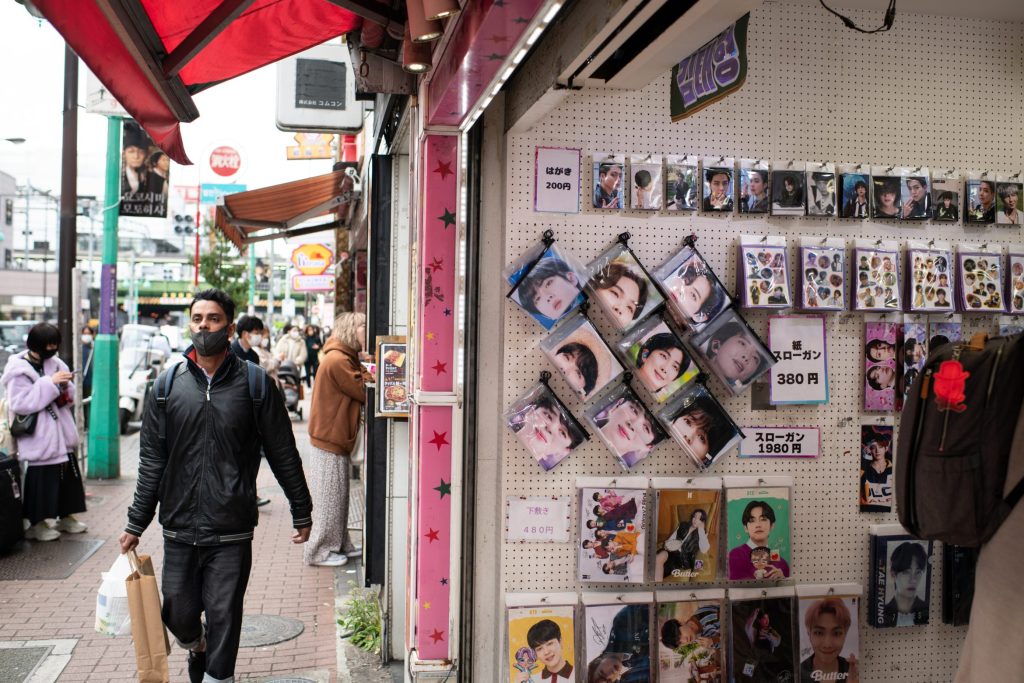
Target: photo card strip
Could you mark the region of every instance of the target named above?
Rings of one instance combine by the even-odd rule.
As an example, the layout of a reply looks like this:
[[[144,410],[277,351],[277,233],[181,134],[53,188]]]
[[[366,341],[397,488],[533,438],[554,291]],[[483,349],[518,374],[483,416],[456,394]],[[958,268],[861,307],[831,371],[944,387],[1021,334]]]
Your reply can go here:
[[[784,236],[772,236],[740,235],[738,273],[742,273],[742,278],[737,278],[740,285],[739,295],[745,308],[765,308],[778,309],[792,307],[792,301],[789,282],[786,239]]]
[[[930,178],[930,170],[926,167],[907,167],[896,169],[901,181],[902,201],[900,207],[900,220],[907,221],[926,221],[932,216],[931,197],[929,192]]]
[[[799,654],[800,683],[816,683],[820,681],[854,682],[860,680],[859,663],[861,654],[859,630],[859,611],[862,598],[862,587],[858,584],[806,584],[796,586],[799,608],[796,626],[799,633]]]
[[[726,525],[727,535],[726,542],[728,579],[733,580],[778,580],[791,576],[792,547],[791,492],[793,478],[784,476],[728,476],[723,478],[727,510]]]
[[[731,298],[711,267],[694,245],[694,241],[691,237],[684,240],[682,247],[654,271],[654,277],[661,287],[668,305],[683,321],[689,328],[696,331],[701,329],[732,304]]]
[[[896,220],[900,218],[903,198],[901,178],[893,173],[897,170],[895,166],[880,166],[872,168],[872,194],[873,200],[871,218],[876,219],[891,219]]]
[[[659,307],[665,300],[649,274],[628,245],[629,233],[622,233],[615,244],[607,249],[588,265],[588,278],[586,288],[589,299],[598,305],[617,330],[628,331]]]
[[[838,166],[838,178],[840,217],[848,219],[854,219],[863,220],[869,217],[870,210],[870,191],[872,184],[870,173],[870,169],[862,164]]]
[[[586,411],[586,417],[595,432],[625,469],[630,469],[646,458],[667,436],[661,425],[627,383],[623,383],[603,396],[591,407]]]
[[[659,418],[666,429],[698,469],[705,471],[709,469],[738,445],[744,435],[728,413],[700,381],[691,384],[673,398],[665,408],[659,412]]]
[[[725,683],[727,679],[727,652],[728,640],[725,630],[726,612],[725,589],[705,589],[689,591],[660,590],[656,592],[656,614],[655,633],[658,638],[658,660],[659,680],[668,683],[689,683],[694,680],[709,683]]]
[[[973,313],[1003,313],[1008,309],[1005,289],[1006,279],[1003,269],[1002,249],[999,245],[988,243],[984,244],[959,244],[956,260],[960,294],[959,298],[960,310]]]
[[[578,579],[587,582],[642,583],[645,579],[647,551],[645,518],[646,512],[647,479],[643,477],[621,477],[617,479],[585,478],[577,479],[579,495]]]
[[[698,158],[690,155],[670,156],[665,158],[665,206],[668,211],[695,211],[699,208],[701,183],[699,171]]]
[[[893,455],[895,451],[894,428],[891,418],[879,418],[861,424],[860,439],[860,467],[859,508],[861,512],[888,512],[892,511],[893,489]]]
[[[929,624],[931,571],[933,547],[932,541],[922,541],[910,535],[899,524],[887,524],[869,526],[871,571],[869,575],[868,622],[874,628],[909,627]]]
[[[704,212],[715,213],[732,213],[734,206],[735,161],[733,157],[705,157],[702,162],[703,188],[702,208]]]
[[[1019,227],[1022,223],[1022,211],[1021,202],[1024,185],[1021,181],[1021,172],[1006,176],[998,176],[996,186],[996,224],[1007,226],[1015,226]]]
[[[629,168],[630,178],[630,208],[635,210],[656,211],[661,210],[663,203],[663,184],[661,158],[648,154],[646,155],[631,155]]]
[[[929,316],[929,352],[935,352],[941,345],[959,342],[963,339],[962,316],[958,314],[948,314],[939,316]]]
[[[761,589],[730,589],[730,644],[732,675],[731,680],[739,682],[764,683],[774,683],[778,681],[796,681],[796,604],[793,586]]]
[[[767,373],[776,360],[767,347],[735,310],[729,310],[717,317],[710,325],[692,337],[692,344],[704,367],[713,372],[733,395],[740,395],[759,377]]]
[[[662,316],[655,315],[650,317],[623,337],[618,344],[618,350],[625,366],[657,402],[663,403],[697,376],[699,368],[679,335],[669,326]]]
[[[836,175],[834,165],[826,162],[810,162],[806,164],[807,214],[812,216],[827,217],[836,215],[837,207]]]
[[[506,654],[507,676],[503,679],[509,683],[521,683],[525,680],[541,681],[556,678],[564,678],[567,682],[572,680],[577,651],[575,611],[578,598],[575,592],[552,594],[506,594],[507,649]]]
[[[591,399],[623,373],[623,368],[590,320],[581,312],[577,312],[545,337],[540,344],[540,349],[563,377],[571,390],[584,401]]]
[[[899,338],[902,325],[881,316],[865,316],[864,411],[875,412],[890,412],[895,410],[898,373],[896,361]]]
[[[624,155],[607,152],[593,152],[592,161],[593,194],[592,205],[594,209],[614,211],[624,209],[624,200],[623,183],[625,175],[625,159]]]
[[[911,240],[907,244],[907,274],[909,307],[912,312],[943,312],[955,310],[957,282],[953,266],[954,262],[950,243],[931,240],[926,242]]]
[[[964,224],[985,225],[996,223],[996,215],[997,191],[995,176],[989,172],[970,172],[965,180],[964,201]]]
[[[646,592],[620,594],[583,593],[585,651],[582,664],[586,673],[578,680],[595,681],[634,681],[638,683],[650,683],[655,680],[655,673],[651,668],[652,640],[650,631],[653,612],[653,593]]]
[[[771,203],[770,164],[762,160],[742,159],[739,163],[739,170],[740,178],[738,190],[738,205],[740,213],[749,214],[769,214]]]
[[[533,247],[504,270],[505,281],[513,287],[506,296],[526,312],[545,329],[549,329],[583,303],[586,297],[582,289],[587,279],[586,270],[569,251],[556,244],[551,230],[545,232],[541,243]]]
[[[843,238],[827,238],[823,240],[815,238],[803,238],[800,250],[800,265],[798,269],[801,295],[800,304],[801,308],[807,310],[845,310],[847,306],[845,281],[846,265],[846,250]]]
[[[697,583],[714,581],[717,575],[720,534],[724,512],[722,501],[722,480],[716,477],[692,478],[652,478],[655,508],[653,526],[655,554],[654,559],[654,581],[668,583]]]
[[[550,373],[542,373],[542,380],[515,401],[504,414],[504,422],[530,454],[545,471],[551,470],[589,437],[587,432],[549,387],[546,380]]]
[[[909,397],[915,383],[922,372],[927,359],[929,348],[928,322],[926,317],[918,314],[904,315],[903,326],[902,343],[900,347],[898,366],[901,366],[901,376],[899,384],[902,388],[902,393],[897,395],[902,397],[899,410]]]
[[[895,241],[877,240],[856,240],[851,265],[853,311],[902,311],[899,265],[899,246]]]
[[[774,164],[771,174],[772,197],[771,212],[772,216],[800,216],[806,214],[806,180],[805,176],[806,168],[806,163],[791,160]]]
[[[1008,256],[1007,279],[1007,286],[1006,290],[1009,307],[1009,313],[1014,314],[1024,313],[1024,250],[1011,248]]]
[[[960,219],[960,200],[963,184],[962,179],[951,171],[947,171],[944,175],[932,178],[932,220],[936,222],[957,223]]]

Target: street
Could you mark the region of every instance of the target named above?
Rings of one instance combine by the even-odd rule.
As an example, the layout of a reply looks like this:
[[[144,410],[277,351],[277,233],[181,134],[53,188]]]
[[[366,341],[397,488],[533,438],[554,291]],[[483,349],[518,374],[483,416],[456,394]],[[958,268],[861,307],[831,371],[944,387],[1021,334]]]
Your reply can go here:
[[[6,683],[61,681],[136,681],[136,660],[130,636],[104,636],[94,630],[97,593],[103,572],[108,570],[118,555],[118,541],[134,491],[138,457],[139,433],[134,430],[121,438],[121,478],[117,480],[86,480],[88,512],[77,517],[90,526],[88,532],[49,543],[26,542],[36,547],[18,549],[0,559],[0,679]],[[356,649],[338,637],[336,605],[342,601],[349,582],[359,580],[357,560],[337,569],[305,566],[301,547],[292,544],[289,505],[264,462],[258,480],[258,493],[273,501],[260,509],[260,520],[253,543],[253,565],[245,600],[242,642],[237,661],[236,681],[300,680],[321,682],[392,681],[388,669],[380,670],[377,657]],[[152,555],[159,581],[164,543],[156,519],[143,536],[138,552]],[[172,681],[187,681],[186,654],[171,640],[170,668]],[[296,440],[305,460],[309,446],[305,422],[294,422]],[[40,578],[68,573],[67,578]]]

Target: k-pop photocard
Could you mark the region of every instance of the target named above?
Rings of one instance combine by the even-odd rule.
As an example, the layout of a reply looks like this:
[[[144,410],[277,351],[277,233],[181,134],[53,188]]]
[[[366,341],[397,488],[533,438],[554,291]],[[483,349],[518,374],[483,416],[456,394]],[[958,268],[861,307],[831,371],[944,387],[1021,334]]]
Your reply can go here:
[[[580,516],[579,520],[580,538],[578,562],[578,573],[580,581],[638,583],[644,581],[646,561],[645,489],[614,488],[610,487],[600,488],[585,487],[580,489]]]
[[[734,159],[722,157],[705,159],[703,165],[703,194],[702,207],[704,212],[723,213],[731,213],[734,207]]]
[[[588,436],[577,421],[548,387],[542,382],[535,385],[515,402],[504,415],[506,425],[544,470],[551,470],[585,440]]]
[[[586,411],[587,419],[600,438],[612,452],[624,468],[629,469],[647,457],[658,444],[665,440],[666,434],[654,416],[647,409],[642,401],[628,385],[622,384],[603,397],[592,407]]]
[[[625,156],[602,152],[594,152],[593,157],[593,207],[597,209],[619,210],[624,208],[623,191],[623,182],[625,174]]]
[[[1008,256],[1008,280],[1007,293],[1009,304],[1009,312],[1012,314],[1024,313],[1024,254],[1018,253],[1010,253]]]
[[[969,224],[991,224],[996,222],[996,206],[997,190],[995,181],[989,177],[982,177],[977,174],[972,174],[966,179],[965,188],[965,198],[964,223]]]
[[[705,367],[711,370],[734,395],[740,395],[759,377],[768,371],[776,361],[771,352],[735,311],[729,310],[716,318],[713,322],[693,338],[692,343],[705,363]]]
[[[1002,266],[1002,253],[998,245],[961,244],[957,255],[961,310],[968,312],[998,313],[1006,311],[1006,301],[1004,289],[1005,281]]]
[[[722,516],[720,479],[718,488],[701,489],[697,488],[656,489],[655,544],[654,581],[659,582],[686,583],[713,581],[717,574],[719,543],[719,532]]]
[[[730,416],[703,384],[694,382],[682,391],[659,413],[659,417],[671,436],[682,446],[684,451],[699,469],[707,470],[734,448],[740,442],[742,435]]]
[[[665,300],[647,272],[627,245],[618,241],[587,266],[590,276],[586,287],[589,297],[600,306],[604,313],[618,330],[625,331],[630,329],[659,306]]]
[[[932,179],[932,220],[939,222],[950,222],[955,223],[959,221],[960,194],[962,183],[959,176],[946,176]]]
[[[836,587],[823,586],[798,586],[799,602],[799,615],[797,626],[800,635],[799,640],[800,683],[819,683],[823,681],[859,683],[859,660],[860,656],[859,623],[860,586],[854,585]]]
[[[740,164],[739,203],[739,213],[766,214],[770,209],[770,168],[768,164],[759,160],[743,159]]]
[[[586,633],[585,672],[580,680],[589,683],[621,682],[626,683],[652,683],[655,674],[651,667],[650,623],[652,606],[650,602],[629,604],[630,596],[623,596],[623,601],[616,604],[591,604],[590,600],[615,601],[614,596],[595,595],[591,598],[584,594],[585,629]]]
[[[884,412],[894,411],[896,403],[896,383],[898,371],[896,361],[901,325],[867,318],[865,322],[864,410]]]
[[[787,258],[786,237],[760,237],[753,235],[741,235],[740,239],[738,272],[742,273],[740,284],[743,305],[748,308],[787,308],[792,306],[792,299],[790,291]]]
[[[899,219],[901,214],[902,193],[901,188],[901,180],[898,176],[882,175],[872,175],[873,195],[872,218],[879,219]]]
[[[796,681],[794,626],[794,598],[790,589],[773,589],[771,596],[745,600],[733,600],[730,604],[730,632],[732,677],[736,682],[765,683],[777,683],[781,681]],[[775,591],[788,591],[788,596],[775,596]]]
[[[898,265],[899,261],[898,244],[893,241],[882,241],[858,240],[853,255],[851,267],[853,298],[853,309],[860,311],[897,311],[902,309],[900,281]]]
[[[665,193],[666,209],[670,211],[695,211],[699,208],[701,182],[698,170],[698,161],[696,157],[666,157],[665,174]]]
[[[747,488],[726,488],[727,515],[728,579],[733,580],[775,580],[790,577],[791,542],[790,511],[790,487],[755,486]]]
[[[915,382],[923,370],[928,354],[928,329],[927,321],[918,315],[904,316],[903,333],[903,343],[900,348],[899,359],[902,366],[902,373],[900,383],[902,391],[898,396],[902,395],[904,404]],[[902,402],[898,408],[902,409]]]
[[[938,320],[929,320],[929,351],[935,351],[940,345],[958,342],[962,340],[962,316],[958,315],[947,315]]]
[[[508,668],[508,683],[540,683],[547,680],[569,682],[575,680],[573,664],[576,652],[575,635],[575,605],[546,605],[533,607],[511,607],[507,610],[508,642],[507,656]]]
[[[561,319],[577,308],[585,299],[582,288],[587,279],[585,270],[568,251],[553,242],[541,244],[532,249],[505,270],[506,281],[513,286],[507,297],[528,313],[545,329],[549,329]]]
[[[868,174],[859,172],[862,167],[858,165],[852,168],[850,172],[841,172],[839,176],[839,204],[841,208],[840,214],[841,218],[864,219],[868,217],[870,209],[870,193],[871,179]]]
[[[870,624],[877,628],[918,626],[929,624],[930,586],[930,575],[932,551],[932,542],[919,540],[909,535],[898,525],[876,525],[870,527],[871,551],[871,567],[868,614]]]
[[[805,196],[805,163],[786,162],[782,164],[777,164],[771,173],[772,203],[771,211],[772,215],[804,215],[806,211]]]
[[[640,155],[630,157],[630,209],[658,211],[662,208],[663,198],[663,187],[662,170],[660,159],[653,159],[652,155]]]
[[[1019,180],[1019,173],[1009,179],[1002,179],[997,182],[997,202],[996,223],[1002,225],[1022,225],[1022,216],[1020,208],[1020,203],[1024,187]]]
[[[591,322],[583,314],[576,314],[550,333],[540,344],[540,348],[563,377],[571,389],[583,400],[589,400],[623,372],[623,368]]]
[[[845,283],[845,249],[842,238],[831,238],[821,245],[821,240],[808,241],[800,248],[800,276],[801,308],[806,309],[833,310],[846,310]]]
[[[667,601],[662,599],[662,592],[658,592],[657,617],[655,633],[658,639],[658,683],[724,683],[726,679],[726,651],[727,639],[723,640],[723,619],[724,599],[718,597],[723,591],[701,591],[699,596],[696,592],[681,595],[679,600]],[[698,599],[690,599],[692,594]]]
[[[931,215],[931,197],[929,191],[929,169],[921,167],[900,169],[900,180],[902,184],[903,194],[900,212],[900,220],[919,221],[930,219]]]
[[[808,163],[806,172],[807,180],[807,214],[815,216],[832,216],[836,214],[837,203],[836,198],[836,179],[834,166],[826,163]]]
[[[658,402],[664,402],[698,374],[699,369],[680,338],[660,316],[652,316],[624,337],[619,343],[619,349],[627,368]]]
[[[683,320],[691,329],[699,330],[731,304],[731,300],[724,287],[709,265],[691,243],[685,243],[683,247],[656,270],[654,276],[660,283],[667,297],[668,304]]]
[[[945,312],[954,310],[956,299],[956,279],[952,268],[953,260],[949,243],[932,241],[928,242],[908,242],[907,258],[909,277],[910,311]]]
[[[892,508],[893,484],[893,442],[894,427],[890,424],[880,424],[877,421],[861,425],[860,454],[860,478],[859,507],[861,512],[890,512]]]
[[[942,623],[958,626],[969,625],[970,617],[975,589],[976,570],[980,549],[953,545],[944,545],[942,556]]]

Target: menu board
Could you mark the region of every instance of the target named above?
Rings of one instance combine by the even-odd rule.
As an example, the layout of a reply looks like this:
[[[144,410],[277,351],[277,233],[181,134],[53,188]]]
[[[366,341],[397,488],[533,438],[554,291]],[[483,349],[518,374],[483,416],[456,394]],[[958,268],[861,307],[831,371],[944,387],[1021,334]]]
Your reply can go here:
[[[378,336],[376,347],[377,372],[376,383],[376,417],[407,418],[409,413],[408,380],[407,338],[403,336]]]

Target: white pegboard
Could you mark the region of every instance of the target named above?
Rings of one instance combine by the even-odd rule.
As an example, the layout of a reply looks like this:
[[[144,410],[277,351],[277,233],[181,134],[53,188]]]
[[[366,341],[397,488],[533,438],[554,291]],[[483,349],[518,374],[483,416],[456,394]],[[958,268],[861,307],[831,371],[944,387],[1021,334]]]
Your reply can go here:
[[[667,74],[639,92],[585,90],[574,94],[528,133],[509,137],[505,215],[505,264],[522,254],[547,228],[582,261],[592,260],[624,230],[633,234],[629,244],[649,271],[661,263],[691,231],[699,236],[698,246],[730,291],[735,291],[735,253],[739,233],[787,235],[790,263],[795,263],[800,236],[841,237],[850,248],[855,238],[906,240],[926,236],[958,242],[1020,243],[1020,229],[824,219],[595,211],[590,208],[591,167],[588,153],[596,150],[661,155],[724,155],[738,158],[926,166],[934,169],[1014,171],[1021,167],[1024,124],[1018,105],[1024,100],[1024,26],[1014,23],[899,14],[892,32],[869,36],[854,33],[818,6],[768,2],[750,16],[748,81],[738,92],[679,123],[669,122]],[[709,386],[740,425],[821,426],[823,454],[816,460],[741,460],[730,454],[710,474],[786,474],[795,477],[793,575],[797,583],[868,583],[868,525],[896,521],[896,514],[860,513],[857,504],[859,423],[878,416],[862,412],[863,315],[827,314],[830,402],[824,405],[779,407],[776,412],[750,411],[750,393],[733,399],[715,379]],[[929,627],[862,631],[862,681],[949,681],[955,672],[966,629],[941,625],[941,551],[936,551]],[[504,434],[502,454],[502,485],[507,494],[572,495],[576,476],[620,476],[623,470],[596,437],[546,474],[510,433]],[[532,207],[534,148],[539,145],[583,148],[582,214],[567,216],[534,213]],[[577,590],[574,545],[504,544],[503,554],[504,591],[516,592]],[[501,380],[505,407],[526,390],[549,365],[537,346],[545,332],[516,306],[504,304],[504,366]],[[661,446],[633,472],[648,476],[686,476],[696,471],[672,441]],[[578,417],[583,407],[555,372],[551,386]],[[994,316],[964,315],[964,334],[995,328]],[[743,312],[757,333],[766,335],[768,312]],[[854,20],[865,25],[878,20],[878,12],[849,12]],[[840,419],[849,416],[856,420],[840,429]]]

